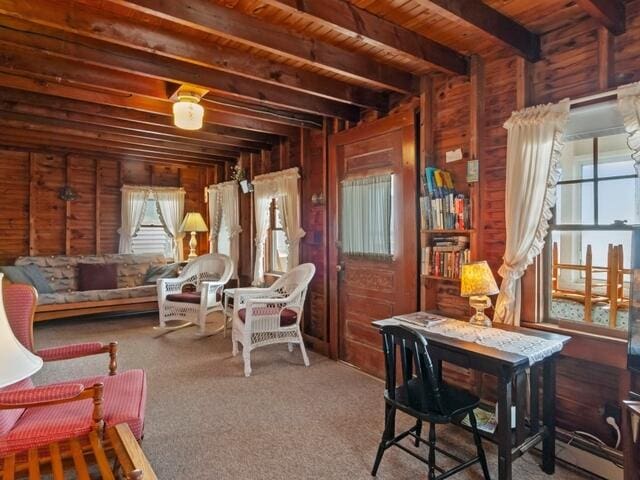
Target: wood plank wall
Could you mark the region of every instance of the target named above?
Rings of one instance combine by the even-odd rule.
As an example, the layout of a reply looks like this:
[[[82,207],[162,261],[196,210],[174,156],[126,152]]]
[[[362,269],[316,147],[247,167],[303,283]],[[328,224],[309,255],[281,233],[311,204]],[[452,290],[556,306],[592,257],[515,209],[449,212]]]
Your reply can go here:
[[[185,210],[206,213],[203,190],[205,186],[223,179],[225,174],[223,166],[210,166],[159,164],[128,160],[100,159],[78,155],[4,149],[0,148],[0,236],[3,240],[0,250],[0,264],[10,264],[20,255],[40,255],[112,253],[117,252],[119,240],[117,231],[120,226],[120,188],[124,184],[163,186],[182,186],[186,189]],[[78,198],[70,203],[59,199],[60,188],[70,185],[78,194]],[[202,254],[207,251],[207,234],[199,234],[199,249]]]
[[[609,34],[592,19],[586,16],[541,37],[542,60],[531,65],[512,55],[503,53],[484,60],[484,96],[483,133],[480,152],[481,176],[481,256],[487,260],[496,272],[500,265],[505,243],[504,204],[506,169],[506,132],[502,125],[513,111],[524,106],[557,101],[567,97],[576,98],[611,89],[616,86],[640,80],[640,0],[627,3],[627,32],[611,40],[605,37]],[[588,354],[588,342],[576,337],[558,366],[558,424],[566,430],[583,430],[597,435],[612,445],[615,441],[614,431],[605,423],[602,414],[605,404],[617,405],[625,396],[630,381],[624,366],[625,345],[608,342],[599,355]],[[435,130],[434,135],[436,158],[442,163],[445,151],[461,146],[467,159],[470,147],[469,128],[470,83],[456,78],[435,80]],[[456,288],[442,283],[438,292],[438,308],[453,315],[460,315],[467,312],[467,301],[457,295]],[[455,371],[456,380],[467,383],[474,382],[486,398],[494,397],[494,384],[488,379],[476,379]],[[608,41],[614,42],[611,52],[602,51]]]

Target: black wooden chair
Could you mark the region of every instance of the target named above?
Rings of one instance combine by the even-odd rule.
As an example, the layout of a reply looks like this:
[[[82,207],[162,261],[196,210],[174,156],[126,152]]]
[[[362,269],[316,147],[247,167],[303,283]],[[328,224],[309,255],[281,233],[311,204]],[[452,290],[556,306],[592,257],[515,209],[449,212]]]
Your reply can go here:
[[[428,480],[443,480],[479,462],[482,468],[485,480],[490,480],[486,459],[473,410],[479,405],[479,398],[465,391],[449,386],[440,379],[440,372],[436,373],[429,353],[426,339],[417,332],[402,326],[384,326],[382,331],[386,373],[385,408],[385,426],[371,475],[375,476],[385,451],[392,446],[396,446],[428,465]],[[441,449],[436,446],[436,424],[447,424],[462,420],[468,414],[478,455],[465,461],[450,453]],[[417,419],[416,425],[405,432],[395,436],[395,418],[397,409]],[[399,443],[408,436],[413,437],[416,448],[423,442],[429,446],[428,459]],[[458,466],[446,471],[436,465],[436,451],[458,462]],[[428,440],[421,438],[422,422],[430,423]],[[401,364],[402,382],[396,382],[397,362],[398,356]],[[436,477],[436,470],[440,475]]]

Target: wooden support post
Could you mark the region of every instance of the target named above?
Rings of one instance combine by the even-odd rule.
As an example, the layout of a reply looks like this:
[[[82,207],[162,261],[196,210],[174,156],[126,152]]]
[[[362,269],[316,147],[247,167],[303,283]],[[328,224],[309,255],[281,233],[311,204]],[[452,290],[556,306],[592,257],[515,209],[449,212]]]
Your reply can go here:
[[[72,209],[71,201],[67,200],[65,202],[65,255],[71,255],[71,228],[70,226],[72,213],[71,209]],[[64,159],[65,163],[65,187],[70,185],[71,181],[69,155],[65,155]]]
[[[532,91],[533,91],[532,72],[533,69],[532,64],[522,57],[517,57],[515,61],[516,63],[516,108],[519,110],[523,109],[531,105]]]
[[[477,55],[471,56],[470,69],[470,80],[471,84],[470,101],[470,125],[469,160],[479,160],[479,181],[469,185],[469,195],[472,207],[472,226],[477,232],[470,236],[470,247],[472,259],[477,260],[483,258],[483,225],[481,225],[480,207],[481,201],[480,184],[482,180],[483,162],[481,158],[482,144],[485,118],[484,113],[485,104],[484,91],[485,82],[484,65],[482,58]]]
[[[101,254],[102,247],[101,246],[101,214],[100,216],[101,208],[101,196],[102,192],[101,171],[102,167],[100,159],[96,160],[95,181],[95,251],[96,255]]]
[[[613,86],[614,82],[615,54],[614,50],[615,42],[613,34],[605,27],[600,27],[598,30],[598,86],[599,90],[604,91],[608,90]]]
[[[432,165],[434,160],[434,101],[433,82],[430,76],[424,76],[420,78],[420,129],[419,134],[420,154],[419,163],[421,175],[427,165]]]
[[[29,169],[30,173],[29,182],[29,255],[32,256],[36,254],[36,243],[35,220],[37,186],[35,177],[36,169],[36,162],[34,158],[34,154],[30,152],[29,155]]]

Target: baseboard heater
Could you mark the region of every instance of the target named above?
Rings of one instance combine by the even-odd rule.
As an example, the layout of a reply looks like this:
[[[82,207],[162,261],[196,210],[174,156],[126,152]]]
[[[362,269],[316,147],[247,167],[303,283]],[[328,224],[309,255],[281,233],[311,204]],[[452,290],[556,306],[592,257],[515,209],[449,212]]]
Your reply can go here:
[[[623,480],[623,456],[621,452],[612,448],[598,444],[582,437],[563,430],[557,430],[556,435],[556,457],[558,462],[572,469],[580,471],[584,471],[606,480]],[[542,446],[540,443],[534,450],[540,455]]]

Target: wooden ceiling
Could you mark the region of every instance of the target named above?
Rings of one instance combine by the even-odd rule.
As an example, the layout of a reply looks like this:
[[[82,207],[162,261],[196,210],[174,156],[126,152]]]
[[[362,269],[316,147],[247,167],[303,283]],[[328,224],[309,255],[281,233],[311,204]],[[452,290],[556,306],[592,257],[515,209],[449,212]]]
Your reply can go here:
[[[387,111],[391,98],[416,94],[421,75],[467,75],[470,55],[490,56],[510,51],[533,62],[540,59],[540,35],[562,28],[590,15],[616,35],[624,30],[624,0],[615,0],[315,0],[191,0],[187,2],[153,0],[0,0],[0,144],[116,155],[134,158],[199,163],[236,161],[241,152],[260,152],[286,137],[298,135],[300,128],[320,128],[324,116],[357,122],[363,109]],[[184,82],[210,90],[204,98],[205,128],[191,133],[172,126],[170,95]]]

